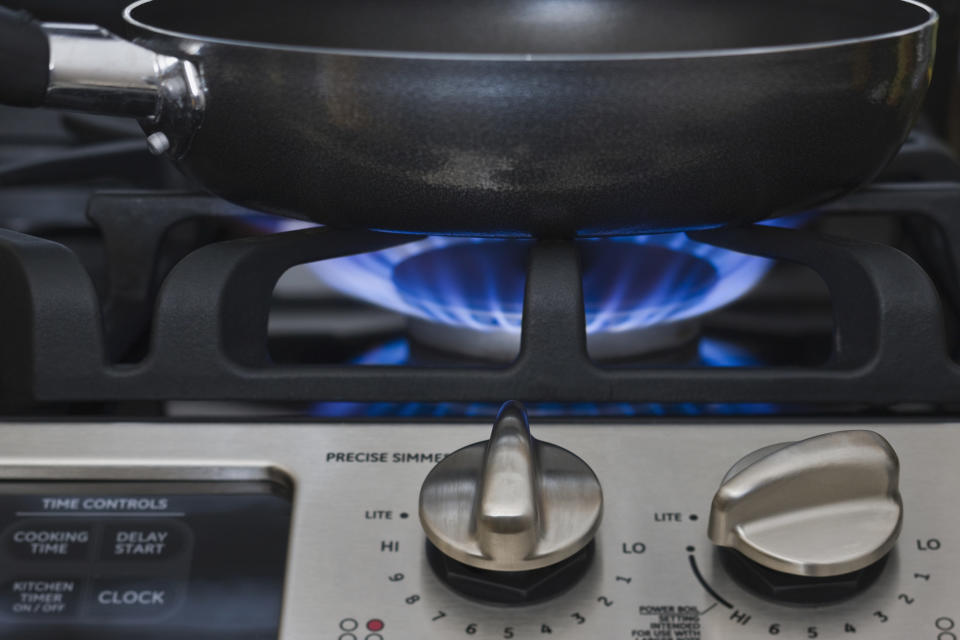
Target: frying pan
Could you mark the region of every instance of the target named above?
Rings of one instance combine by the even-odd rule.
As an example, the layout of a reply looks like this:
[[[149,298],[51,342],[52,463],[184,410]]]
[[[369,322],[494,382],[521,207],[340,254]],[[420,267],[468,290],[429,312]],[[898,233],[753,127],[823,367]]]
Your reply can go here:
[[[77,109],[139,118],[154,152],[166,154],[214,193],[247,207],[328,224],[410,232],[488,235],[593,235],[658,232],[738,224],[803,209],[848,192],[874,177],[897,151],[918,113],[932,70],[937,20],[934,10],[911,0],[273,0],[142,0],[126,8],[127,40],[85,25],[40,24],[6,10],[0,17],[0,102]]]

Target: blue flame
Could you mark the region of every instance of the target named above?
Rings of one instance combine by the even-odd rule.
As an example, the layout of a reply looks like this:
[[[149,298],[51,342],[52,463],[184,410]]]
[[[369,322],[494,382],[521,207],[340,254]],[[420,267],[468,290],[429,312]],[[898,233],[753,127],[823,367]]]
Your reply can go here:
[[[577,417],[699,416],[775,415],[783,410],[779,405],[767,403],[714,403],[710,404],[678,403],[669,404],[655,403],[632,404],[628,403],[531,403],[526,407],[532,417],[566,416]],[[323,418],[432,417],[474,417],[493,418],[501,405],[494,403],[385,403],[321,402],[311,406],[310,415]],[[747,367],[763,364],[755,355],[744,349],[728,343],[704,337],[699,344],[699,356],[694,364],[704,367]],[[400,366],[414,364],[409,343],[406,339],[398,339],[374,347],[353,360],[350,364],[363,365]]]
[[[310,268],[328,285],[348,295],[424,320],[483,331],[520,332],[526,257],[530,241],[436,236],[385,250],[313,263]],[[585,308],[588,334],[627,331],[704,315],[739,298],[756,285],[772,265],[771,261],[693,241],[682,233],[580,240]],[[799,226],[807,217],[795,216],[767,223],[778,226]]]
[[[609,417],[613,418],[707,416],[769,416],[784,413],[779,405],[767,403],[720,403],[706,404],[684,403],[665,404],[657,403],[636,404],[622,403],[530,403],[526,405],[529,415],[536,418],[563,417]],[[494,418],[500,407],[499,403],[374,403],[325,402],[313,404],[308,413],[315,418],[333,419],[362,418]]]
[[[690,364],[700,367],[756,367],[764,364],[758,355],[738,345],[715,338],[704,337],[699,340],[696,361]],[[413,359],[409,341],[405,338],[399,338],[374,346],[353,359],[348,364],[370,366],[406,366],[418,364]]]

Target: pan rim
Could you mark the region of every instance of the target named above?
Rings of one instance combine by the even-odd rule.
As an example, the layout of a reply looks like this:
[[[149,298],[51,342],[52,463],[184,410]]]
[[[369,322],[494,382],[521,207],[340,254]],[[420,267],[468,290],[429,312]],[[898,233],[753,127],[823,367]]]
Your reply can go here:
[[[133,16],[133,11],[156,0],[137,0],[124,9],[123,18],[129,24],[144,31],[172,38],[204,44],[225,45],[242,48],[368,58],[388,58],[392,59],[511,62],[585,62],[618,61],[661,61],[770,55],[808,51],[816,51],[897,39],[929,30],[939,23],[939,14],[935,9],[918,0],[897,0],[902,3],[915,6],[927,13],[927,19],[919,24],[899,30],[879,33],[866,36],[787,45],[672,51],[585,53],[479,53],[341,48],[301,45],[292,45],[206,36],[165,29],[144,23]]]

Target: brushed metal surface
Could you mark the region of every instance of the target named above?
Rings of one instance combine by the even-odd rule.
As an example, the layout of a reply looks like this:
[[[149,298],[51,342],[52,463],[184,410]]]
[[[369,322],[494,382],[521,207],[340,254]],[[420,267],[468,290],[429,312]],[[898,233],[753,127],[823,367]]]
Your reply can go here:
[[[821,435],[798,442],[764,448],[739,461],[726,476],[714,497],[710,512],[709,535],[715,544],[735,549],[754,561],[777,571],[804,576],[837,576],[862,569],[882,559],[894,546],[902,524],[903,508],[899,487],[899,461],[889,443],[876,433],[862,429]]]
[[[50,78],[45,105],[51,107],[104,113],[114,111],[121,116],[144,118],[157,116],[161,105],[160,69],[163,57],[151,51],[133,44],[93,25],[49,24],[44,24],[50,47]],[[115,64],[116,60],[122,60],[124,64]]]
[[[420,493],[419,516],[427,536],[440,551],[460,562],[481,569],[493,571],[525,571],[542,568],[560,562],[584,548],[592,539],[600,523],[603,509],[602,491],[594,472],[575,454],[554,445],[533,439],[523,406],[509,401],[500,411],[489,440],[470,445],[453,453],[435,466],[424,481]]]
[[[193,63],[176,57],[161,55],[123,39],[95,25],[47,23],[42,26],[49,43],[49,79],[44,106],[119,116],[134,117],[153,123],[162,122],[167,132],[157,131],[147,137],[148,148],[156,155],[169,152],[176,158],[187,150],[193,133],[201,125],[206,98],[200,73]]]
[[[562,638],[620,640],[681,637],[691,640],[751,640],[770,637],[793,638],[896,640],[950,640],[960,633],[960,512],[955,505],[960,482],[960,424],[891,422],[713,422],[643,423],[579,422],[558,424],[534,421],[532,427],[539,436],[575,452],[594,469],[604,489],[605,516],[597,535],[597,556],[588,574],[574,589],[546,603],[518,608],[485,606],[462,599],[433,578],[425,558],[423,533],[415,515],[421,483],[440,456],[489,436],[488,422],[450,423],[304,424],[0,423],[0,474],[6,478],[84,475],[135,478],[162,469],[216,474],[221,470],[280,473],[293,481],[294,516],[281,640],[381,640],[364,627],[370,618],[384,621],[383,640],[413,640]],[[901,490],[906,508],[902,534],[883,574],[869,590],[844,603],[823,607],[792,608],[761,600],[740,589],[724,572],[706,530],[711,497],[734,460],[762,447],[847,428],[871,429],[883,435],[897,451],[901,464]],[[705,590],[692,570],[691,561],[722,602]]]

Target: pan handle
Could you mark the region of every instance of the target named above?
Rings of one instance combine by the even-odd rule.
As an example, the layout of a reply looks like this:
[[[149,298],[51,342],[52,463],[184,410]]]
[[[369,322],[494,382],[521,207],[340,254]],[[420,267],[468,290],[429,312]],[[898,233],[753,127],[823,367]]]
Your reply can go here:
[[[150,145],[153,151],[169,151],[178,156],[185,154],[193,133],[199,127],[205,105],[205,92],[200,71],[191,61],[157,53],[149,49],[118,37],[97,25],[49,23],[39,23],[23,12],[14,12],[0,7],[0,103],[18,106],[43,106],[109,115],[139,118],[146,131],[164,135],[164,145]]]
[[[0,6],[0,98],[4,103],[16,106],[39,106],[43,104],[49,80],[49,41],[41,26],[27,12],[16,12]]]

